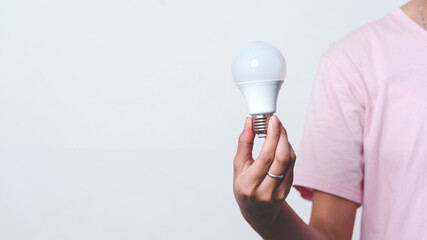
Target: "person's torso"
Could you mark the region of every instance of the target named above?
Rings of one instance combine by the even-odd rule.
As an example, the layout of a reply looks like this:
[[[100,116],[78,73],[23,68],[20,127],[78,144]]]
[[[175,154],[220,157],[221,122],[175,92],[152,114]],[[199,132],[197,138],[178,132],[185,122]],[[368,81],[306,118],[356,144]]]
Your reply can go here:
[[[361,239],[367,240],[372,239],[427,239],[427,32],[410,19],[402,10],[397,9],[379,21],[372,23],[349,35],[337,44],[336,51],[343,51],[341,55],[349,59],[354,66],[355,72],[362,80],[360,84],[364,95],[365,113],[363,144],[364,158],[364,169],[362,229]]]

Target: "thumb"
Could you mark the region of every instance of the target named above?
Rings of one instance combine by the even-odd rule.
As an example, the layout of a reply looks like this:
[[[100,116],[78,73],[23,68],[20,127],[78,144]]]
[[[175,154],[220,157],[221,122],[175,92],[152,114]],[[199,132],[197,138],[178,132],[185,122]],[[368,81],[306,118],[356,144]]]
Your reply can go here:
[[[234,166],[235,170],[239,171],[245,167],[248,161],[253,163],[252,152],[255,134],[253,131],[253,122],[252,118],[248,117],[246,119],[244,128],[239,138],[238,144],[237,151],[234,161]]]

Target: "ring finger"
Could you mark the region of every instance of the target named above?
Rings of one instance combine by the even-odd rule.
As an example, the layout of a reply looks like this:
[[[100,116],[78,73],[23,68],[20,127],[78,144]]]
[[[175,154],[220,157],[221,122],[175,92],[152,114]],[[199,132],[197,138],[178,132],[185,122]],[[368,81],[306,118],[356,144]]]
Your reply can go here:
[[[284,176],[286,173],[291,161],[290,145],[288,141],[287,134],[285,128],[281,125],[281,130],[279,142],[276,150],[274,159],[265,178],[261,185],[265,185],[262,187],[271,191],[275,189],[280,183],[284,181]],[[282,179],[277,179],[279,177]]]

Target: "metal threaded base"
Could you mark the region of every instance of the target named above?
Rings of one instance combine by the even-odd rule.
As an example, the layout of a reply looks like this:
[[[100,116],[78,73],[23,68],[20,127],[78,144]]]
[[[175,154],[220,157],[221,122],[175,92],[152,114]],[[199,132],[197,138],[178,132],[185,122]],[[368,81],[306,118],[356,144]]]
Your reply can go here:
[[[265,138],[267,135],[267,131],[269,119],[273,114],[254,114],[253,116],[252,114],[253,122],[254,122],[253,127],[254,133],[258,135],[259,138]]]

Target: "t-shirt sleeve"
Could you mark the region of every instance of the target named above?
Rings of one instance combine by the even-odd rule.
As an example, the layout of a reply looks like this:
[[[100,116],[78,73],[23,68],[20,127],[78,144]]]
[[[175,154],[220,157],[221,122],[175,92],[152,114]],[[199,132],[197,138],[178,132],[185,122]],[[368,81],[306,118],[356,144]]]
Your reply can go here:
[[[361,88],[356,75],[340,62],[336,64],[336,60],[323,54],[316,76],[306,117],[302,141],[297,156],[294,174],[294,186],[301,194],[304,199],[311,200],[313,189],[325,192],[362,204],[363,194],[363,139],[364,103]]]

